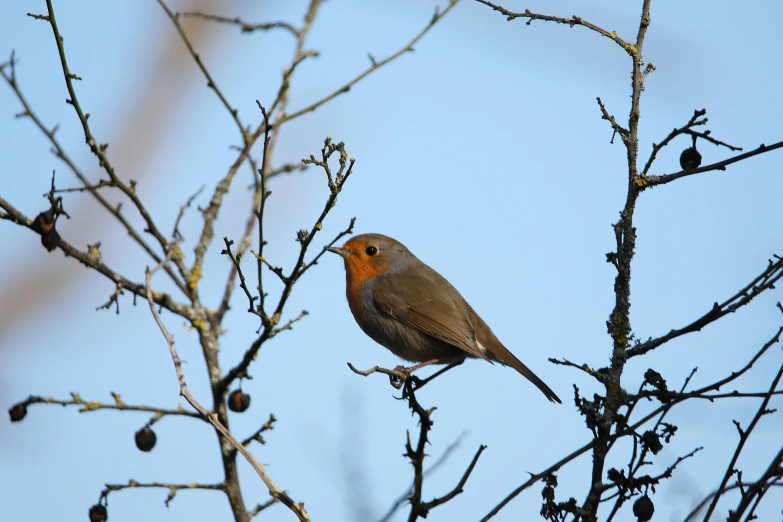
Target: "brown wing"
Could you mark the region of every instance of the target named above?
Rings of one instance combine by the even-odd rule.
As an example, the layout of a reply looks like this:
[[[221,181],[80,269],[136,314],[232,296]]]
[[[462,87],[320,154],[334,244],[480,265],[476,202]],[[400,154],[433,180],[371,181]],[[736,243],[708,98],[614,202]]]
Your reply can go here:
[[[477,345],[474,331],[467,319],[467,305],[457,291],[443,277],[424,265],[427,269],[425,275],[396,274],[377,277],[374,295],[375,302],[380,309],[398,320],[435,338],[467,352],[470,356],[490,360]]]
[[[420,275],[398,274],[377,277],[374,297],[375,302],[380,309],[400,321],[444,342],[463,350],[471,356],[491,362],[495,360],[512,367],[529,380],[551,401],[561,403],[559,397],[537,376],[502,344],[487,325],[448,281],[426,265],[421,265]],[[489,351],[492,355],[488,355],[485,350]]]

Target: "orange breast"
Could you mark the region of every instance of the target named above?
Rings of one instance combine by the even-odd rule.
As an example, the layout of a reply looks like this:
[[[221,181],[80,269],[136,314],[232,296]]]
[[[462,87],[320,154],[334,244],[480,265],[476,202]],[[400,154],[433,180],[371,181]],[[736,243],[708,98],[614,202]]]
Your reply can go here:
[[[372,278],[387,271],[388,267],[375,263],[371,264],[360,258],[354,257],[349,257],[345,259],[346,263],[346,271],[347,277],[346,294],[350,309],[356,320],[359,321],[367,307],[367,303],[363,302],[361,292],[363,285]]]

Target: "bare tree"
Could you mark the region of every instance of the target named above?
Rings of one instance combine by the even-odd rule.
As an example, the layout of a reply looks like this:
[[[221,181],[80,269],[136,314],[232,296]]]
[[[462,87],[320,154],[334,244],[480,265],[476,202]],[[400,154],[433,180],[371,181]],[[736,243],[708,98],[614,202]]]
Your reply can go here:
[[[238,381],[249,376],[248,370],[264,343],[291,328],[309,313],[305,309],[289,317],[285,308],[296,284],[318,261],[326,249],[353,230],[354,220],[312,254],[311,247],[355,166],[344,145],[326,137],[322,151],[299,162],[284,163],[273,169],[271,160],[279,135],[286,124],[310,113],[350,90],[357,83],[411,50],[457,3],[435,12],[418,34],[382,60],[370,56],[370,65],[337,89],[295,112],[288,109],[290,86],[297,68],[318,53],[307,48],[307,40],[323,1],[311,0],[299,26],[284,22],[254,23],[202,12],[173,12],[163,0],[158,1],[204,78],[231,118],[243,142],[223,177],[216,182],[207,206],[201,209],[203,227],[193,246],[192,261],[186,261],[185,240],[179,224],[202,190],[193,195],[181,206],[171,234],[165,233],[137,192],[137,181],[127,179],[114,168],[107,147],[92,131],[89,114],[80,102],[77,86],[81,78],[71,70],[52,0],[46,1],[46,13],[27,15],[50,25],[68,93],[67,103],[73,107],[91,153],[97,158],[103,173],[101,179],[92,179],[72,159],[57,137],[57,127],[48,127],[23,95],[14,53],[0,68],[0,73],[23,108],[19,116],[30,120],[46,136],[55,154],[80,183],[75,187],[61,188],[53,173],[48,194],[49,206],[32,219],[0,196],[0,217],[41,235],[41,243],[49,252],[57,250],[105,276],[117,286],[107,301],[97,309],[115,309],[119,314],[121,297],[129,293],[149,301],[150,308],[170,348],[182,394],[196,411],[127,404],[115,393],[114,403],[86,400],[76,393],[66,400],[32,395],[8,410],[12,421],[21,421],[32,404],[54,404],[80,407],[82,411],[111,410],[153,412],[149,421],[135,434],[138,449],[149,452],[157,441],[153,425],[166,416],[187,416],[210,423],[217,433],[225,480],[214,484],[140,483],[132,480],[125,484],[108,484],[90,511],[91,520],[106,520],[109,494],[131,488],[161,488],[169,491],[167,503],[181,490],[220,490],[227,496],[235,521],[248,521],[273,504],[281,502],[302,521],[311,520],[302,501],[295,500],[282,490],[246,448],[256,441],[263,443],[262,433],[273,428],[276,420],[273,414],[252,434],[241,441],[229,432],[228,410],[244,412],[251,398],[240,389],[230,390]],[[294,54],[281,78],[276,97],[266,106],[258,102],[257,123],[249,125],[240,116],[198,54],[181,23],[190,18],[210,23],[232,24],[243,32],[282,30],[294,36]],[[265,205],[271,194],[268,183],[274,178],[302,170],[310,164],[324,171],[328,197],[310,229],[295,233],[300,246],[298,257],[289,269],[273,265],[265,256]],[[125,228],[132,241],[147,253],[155,268],[147,269],[145,283],[121,274],[103,263],[99,242],[81,251],[59,234],[58,220],[70,217],[64,203],[67,193],[88,192]],[[199,292],[199,281],[205,276],[203,268],[215,235],[214,228],[226,196],[242,166],[249,166],[253,174],[253,196],[244,233],[236,240],[223,237],[223,253],[232,263],[221,301],[213,308],[204,303]],[[189,392],[179,356],[161,315],[164,310],[185,320],[196,331],[209,374],[212,402],[208,407],[200,405]],[[222,323],[238,283],[248,300],[248,312],[258,317],[258,334],[239,361],[225,371],[219,364],[220,338],[223,333]],[[246,456],[268,489],[270,499],[249,509],[243,497],[237,469],[237,451]],[[137,230],[119,205],[112,205],[105,195],[107,191],[118,191],[143,221],[143,231]],[[151,276],[161,269],[175,288],[174,294],[152,289]],[[252,291],[241,267],[241,261],[249,251],[257,268]],[[280,282],[282,289],[274,302],[265,286],[270,275]]]
[[[222,177],[183,201],[169,234],[136,188],[142,185],[116,169],[106,143],[91,129],[90,114],[78,97],[80,76],[68,66],[67,45],[57,21],[52,0],[46,0],[46,13],[28,15],[50,26],[68,98],[88,148],[102,170],[98,177],[89,174],[24,95],[24,80],[14,54],[0,66],[0,73],[22,109],[18,116],[38,128],[77,185],[65,187],[61,170],[47,179],[46,204],[33,219],[0,195],[0,218],[37,233],[48,252],[60,251],[111,281],[115,290],[98,309],[120,311],[120,304],[132,296],[146,301],[169,349],[182,395],[191,407],[168,408],[127,403],[116,393],[113,402],[91,401],[74,392],[69,399],[33,395],[9,408],[11,421],[22,421],[30,405],[47,404],[75,407],[84,412],[103,410],[137,411],[152,414],[135,436],[138,449],[149,452],[156,444],[155,424],[167,416],[197,419],[212,428],[217,436],[224,479],[214,483],[129,482],[106,485],[89,512],[91,521],[106,520],[109,496],[138,487],[168,490],[166,505],[182,490],[210,490],[223,492],[236,521],[248,521],[279,502],[301,521],[311,520],[303,499],[289,493],[293,485],[279,483],[251,451],[279,421],[271,413],[256,430],[242,438],[231,432],[228,411],[245,412],[251,401],[241,386],[264,344],[292,328],[309,313],[305,309],[291,313],[289,299],[328,248],[353,231],[355,219],[340,226],[326,222],[348,180],[361,165],[346,152],[350,146],[326,137],[321,150],[300,161],[277,161],[275,154],[284,128],[348,93],[355,85],[408,52],[459,3],[453,0],[433,15],[414,36],[382,60],[370,55],[367,68],[303,108],[289,111],[289,97],[298,67],[318,54],[308,47],[308,36],[319,19],[321,0],[311,0],[300,25],[281,21],[260,23],[203,11],[174,12],[164,0],[157,2],[242,141]],[[703,314],[671,327],[667,333],[645,339],[635,335],[631,320],[631,287],[637,232],[634,219],[638,201],[653,189],[692,176],[731,170],[733,164],[782,148],[783,141],[744,148],[712,136],[704,108],[686,115],[645,154],[640,139],[645,81],[657,68],[643,56],[646,33],[654,29],[652,0],[641,0],[635,35],[625,36],[578,16],[564,17],[524,10],[517,12],[485,0],[475,1],[512,21],[586,29],[585,37],[599,36],[612,41],[631,62],[630,108],[626,119],[597,97],[596,118],[607,122],[612,144],[620,144],[627,159],[627,185],[613,229],[615,246],[605,257],[614,268],[614,305],[605,326],[612,343],[607,366],[598,368],[564,358],[550,358],[551,363],[591,378],[603,391],[588,398],[573,385],[573,402],[586,427],[589,440],[580,447],[564,451],[555,460],[497,500],[487,499],[485,521],[492,519],[524,491],[541,484],[541,517],[546,520],[612,520],[633,515],[642,522],[653,518],[657,486],[697,459],[701,446],[680,455],[657,474],[650,471],[652,463],[661,465],[659,454],[681,428],[668,420],[671,410],[687,402],[711,402],[744,399],[757,402],[749,422],[733,419],[739,436],[736,448],[710,494],[695,504],[684,520],[752,520],[768,494],[783,485],[783,445],[767,456],[763,473],[744,477],[739,462],[761,420],[775,412],[770,403],[782,393],[783,364],[773,356],[783,331],[780,325],[741,367],[727,368],[724,376],[704,385],[694,386],[695,367],[681,385],[672,386],[665,375],[650,366],[638,390],[623,389],[628,361],[646,357],[673,340],[696,333],[751,304],[760,295],[770,293],[783,275],[783,258],[771,251],[742,287],[719,302],[705,306]],[[294,50],[272,99],[256,101],[258,112],[250,118],[241,115],[197,50],[187,24],[226,24],[244,33],[282,31],[292,36]],[[385,374],[415,417],[416,427],[404,440],[404,456],[412,465],[412,481],[381,519],[390,520],[407,510],[406,520],[416,521],[464,492],[486,446],[481,443],[448,490],[428,498],[424,492],[425,479],[451,455],[456,442],[429,466],[425,466],[435,408],[421,403],[417,391],[450,368],[421,379],[377,366],[363,372],[348,364],[356,374]],[[264,219],[271,181],[308,168],[318,171],[325,202],[314,214],[311,227],[297,231],[298,255],[289,267],[279,266],[264,253],[274,224]],[[128,233],[129,242],[149,257],[145,273],[124,273],[104,263],[99,242],[80,249],[72,245],[62,221],[74,214],[69,197],[75,194],[87,193]],[[241,235],[220,239],[220,256],[215,249],[215,225],[238,173],[245,164],[252,174],[252,200]],[[201,406],[188,389],[193,378],[183,365],[169,326],[177,317],[197,335],[209,377],[210,403]],[[230,366],[218,359],[225,322],[233,296],[238,295],[258,324],[255,339]],[[218,304],[207,305],[198,283],[210,276],[204,265],[210,257],[221,257],[229,269]],[[571,463],[590,454],[590,474],[579,478],[583,499],[558,495],[558,480]],[[240,485],[237,452],[246,458],[266,487],[269,499],[247,503]],[[202,221],[196,240],[187,241],[181,226],[204,191],[211,196],[200,210]],[[736,381],[769,364],[780,366],[772,379],[748,389],[736,389]],[[664,148],[685,143],[678,171],[658,170],[658,156]],[[717,146],[726,157],[702,166],[701,146]],[[131,208],[130,212],[113,202],[116,198]],[[153,285],[154,274],[167,281]],[[319,232],[332,229],[325,241]]]
[[[598,96],[597,102],[601,117],[612,127],[612,143],[617,136],[624,146],[628,164],[627,194],[614,228],[616,248],[605,257],[617,270],[614,284],[615,304],[606,324],[613,345],[608,366],[596,369],[564,359],[549,359],[555,363],[587,373],[604,387],[605,392],[586,399],[574,385],[574,402],[592,435],[592,441],[532,477],[501,501],[483,520],[489,520],[519,493],[540,481],[544,483],[541,516],[548,520],[597,520],[603,503],[609,506],[605,520],[612,520],[625,503],[635,498],[632,511],[640,521],[650,520],[655,509],[651,495],[662,480],[670,477],[681,462],[694,456],[702,447],[681,456],[659,475],[645,474],[645,468],[679,428],[666,422],[665,417],[675,406],[694,399],[714,401],[739,397],[760,397],[761,403],[750,424],[744,427],[734,419],[740,438],[738,446],[716,491],[695,509],[691,518],[708,505],[702,519],[709,520],[735,474],[740,497],[735,509],[730,511],[729,520],[753,519],[753,513],[766,493],[783,479],[780,451],[770,455],[768,471],[751,484],[743,484],[741,472],[735,466],[748,438],[762,416],[775,412],[767,407],[773,396],[783,393],[779,388],[783,364],[768,387],[747,391],[719,392],[745,373],[779,341],[783,328],[778,329],[747,364],[712,384],[694,389],[688,386],[695,369],[679,389],[672,390],[663,376],[650,368],[636,393],[623,390],[621,379],[628,360],[646,354],[681,336],[696,332],[745,306],[762,293],[775,288],[775,284],[783,275],[783,257],[773,254],[760,274],[750,277],[747,285],[721,303],[715,303],[699,318],[657,337],[639,339],[633,332],[630,315],[632,270],[637,234],[634,219],[637,202],[645,191],[690,176],[726,169],[732,164],[783,147],[783,142],[760,145],[748,152],[714,138],[709,130],[701,130],[708,122],[705,109],[697,109],[689,119],[653,145],[647,161],[641,166],[639,131],[642,114],[640,106],[646,78],[657,68],[643,57],[645,38],[652,25],[651,0],[642,0],[640,18],[635,37],[627,39],[578,16],[568,18],[531,12],[514,12],[486,0],[476,0],[505,16],[507,20],[543,21],[570,27],[583,27],[615,42],[631,61],[631,104],[626,123],[619,121]],[[555,473],[577,457],[588,452],[592,454],[592,471],[586,482],[586,497],[580,502],[573,498],[557,502],[555,496],[557,481]],[[681,171],[654,175],[651,170],[659,152],[680,136],[691,137],[692,143],[680,156]],[[714,144],[730,151],[727,159],[703,166],[697,144]],[[627,466],[619,469],[607,465],[611,450],[627,454]],[[652,400],[661,404],[651,412],[638,413],[640,404]],[[626,438],[632,441],[630,452],[617,443]]]

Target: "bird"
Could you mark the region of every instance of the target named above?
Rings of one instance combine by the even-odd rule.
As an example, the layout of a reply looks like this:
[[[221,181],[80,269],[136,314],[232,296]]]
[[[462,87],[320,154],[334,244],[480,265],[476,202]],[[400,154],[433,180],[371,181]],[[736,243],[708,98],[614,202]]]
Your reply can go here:
[[[407,368],[397,367],[406,374],[430,364],[459,364],[467,358],[475,358],[510,366],[534,384],[551,402],[562,403],[554,391],[548,386],[502,344],[490,328],[449,281],[419,259],[397,240],[381,234],[371,233],[358,235],[350,239],[341,247],[329,246],[325,249],[343,257],[346,273],[346,295],[352,315],[364,333],[402,359],[420,364]]]

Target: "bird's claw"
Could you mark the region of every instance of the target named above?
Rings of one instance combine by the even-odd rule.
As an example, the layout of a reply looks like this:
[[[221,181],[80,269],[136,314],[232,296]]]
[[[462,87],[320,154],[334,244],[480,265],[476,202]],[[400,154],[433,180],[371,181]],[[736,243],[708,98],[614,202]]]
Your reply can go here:
[[[386,374],[389,378],[392,386],[397,389],[401,389],[405,382],[411,378],[410,373],[413,369],[399,366],[392,370],[385,369],[378,366],[376,366],[367,370],[359,370],[350,363],[347,363],[350,369],[355,373],[364,376],[368,376],[377,372]]]
[[[389,375],[390,384],[396,389],[401,389],[405,382],[405,381],[401,376],[397,375]]]
[[[390,384],[397,389],[401,389],[405,383],[411,376],[412,368],[402,366],[398,365],[390,372],[389,376],[390,380]]]

